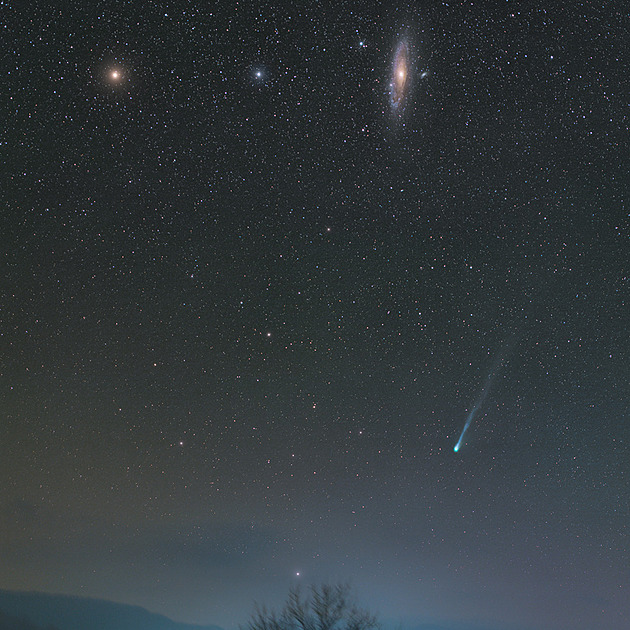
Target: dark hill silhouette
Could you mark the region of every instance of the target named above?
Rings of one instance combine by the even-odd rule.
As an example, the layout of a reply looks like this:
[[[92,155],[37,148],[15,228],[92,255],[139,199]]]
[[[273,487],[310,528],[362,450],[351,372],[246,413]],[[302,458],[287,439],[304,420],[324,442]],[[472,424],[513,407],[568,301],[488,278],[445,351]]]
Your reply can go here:
[[[0,630],[59,630],[51,625],[44,627],[35,624],[27,620],[12,616],[0,611]]]
[[[110,601],[34,592],[19,592],[0,590],[0,630],[223,630],[217,626],[202,626],[180,623],[163,616],[148,611],[140,607],[115,603]]]

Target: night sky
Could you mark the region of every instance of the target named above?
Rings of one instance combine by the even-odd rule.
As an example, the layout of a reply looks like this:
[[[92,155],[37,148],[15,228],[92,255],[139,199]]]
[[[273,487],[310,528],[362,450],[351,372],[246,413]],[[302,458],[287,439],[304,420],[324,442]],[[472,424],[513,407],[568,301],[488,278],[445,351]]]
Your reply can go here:
[[[0,2],[2,92],[0,142],[0,588],[74,594],[137,604],[182,621],[235,626],[246,621],[255,601],[276,605],[297,584],[350,581],[361,604],[408,629],[430,621],[453,629],[620,630],[630,627],[630,80],[630,19],[625,2],[226,2],[16,1]]]

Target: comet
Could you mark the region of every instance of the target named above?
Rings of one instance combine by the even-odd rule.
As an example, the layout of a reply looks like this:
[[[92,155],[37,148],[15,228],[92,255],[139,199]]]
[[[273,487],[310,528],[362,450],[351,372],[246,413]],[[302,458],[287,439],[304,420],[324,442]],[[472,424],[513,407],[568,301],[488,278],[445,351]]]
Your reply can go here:
[[[486,397],[489,390],[489,384],[488,387],[483,390],[481,397],[468,416],[461,434],[458,441],[454,447],[454,452],[458,452],[460,449],[466,432],[473,420],[476,413],[485,400]]]
[[[453,448],[454,452],[458,452],[463,444],[464,437],[474,418],[480,407],[482,407],[490,391],[494,377],[499,372],[505,358],[510,351],[514,344],[514,337],[503,349],[498,358],[493,365],[487,377],[482,390],[474,406],[468,415],[463,429],[458,441]]]
[[[468,415],[463,429],[459,439],[454,448],[454,452],[458,452],[460,450],[465,434],[472,422],[479,408],[483,405],[492,385],[492,380],[495,370],[493,369],[487,378],[483,389],[476,403],[471,411]]]

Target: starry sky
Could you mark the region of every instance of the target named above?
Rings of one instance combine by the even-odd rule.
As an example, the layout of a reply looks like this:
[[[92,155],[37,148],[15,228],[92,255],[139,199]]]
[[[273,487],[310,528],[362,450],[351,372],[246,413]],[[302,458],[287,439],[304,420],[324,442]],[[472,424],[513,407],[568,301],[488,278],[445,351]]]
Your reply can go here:
[[[451,629],[621,630],[630,626],[630,221],[629,217],[630,19],[622,2],[329,2],[5,1],[0,3],[2,93],[0,141],[0,300],[0,588],[74,594],[137,604],[182,621],[238,627],[257,601],[276,605],[295,584],[351,581],[360,603],[406,629],[430,622]],[[404,81],[394,75],[403,59]]]

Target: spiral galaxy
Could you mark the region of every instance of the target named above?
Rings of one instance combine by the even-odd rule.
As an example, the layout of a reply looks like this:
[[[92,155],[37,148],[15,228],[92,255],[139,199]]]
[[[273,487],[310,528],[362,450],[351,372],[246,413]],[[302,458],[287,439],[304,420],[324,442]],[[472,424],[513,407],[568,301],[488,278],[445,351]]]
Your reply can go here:
[[[390,97],[392,107],[396,110],[401,110],[406,99],[407,93],[409,74],[409,61],[408,48],[406,42],[400,42],[396,50],[393,66],[393,74],[391,84]]]

